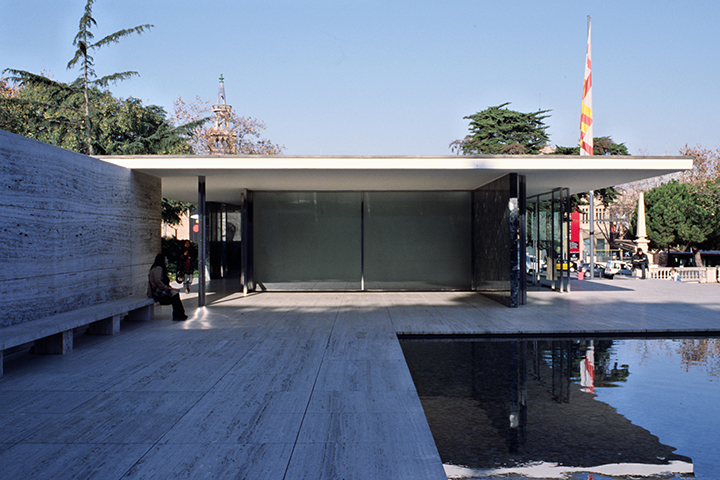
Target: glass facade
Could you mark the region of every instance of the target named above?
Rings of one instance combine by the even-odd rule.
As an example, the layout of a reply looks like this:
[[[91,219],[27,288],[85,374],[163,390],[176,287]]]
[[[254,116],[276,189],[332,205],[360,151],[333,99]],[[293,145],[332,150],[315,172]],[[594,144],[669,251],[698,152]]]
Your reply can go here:
[[[557,291],[569,291],[569,191],[565,188],[525,199],[525,176],[511,173],[472,191],[286,191],[243,191],[241,205],[208,204],[207,226],[209,255],[207,261],[212,278],[240,274],[244,291],[355,291],[454,290],[475,291],[512,307],[525,304],[528,284],[548,286]]]
[[[469,290],[471,286],[471,192],[366,192],[364,196],[364,268],[365,288],[369,290],[429,290],[448,289]]]
[[[263,290],[469,290],[471,286],[471,192],[253,192],[253,273],[255,285]]]
[[[570,210],[569,193],[568,189],[556,189],[549,193],[528,199],[527,204],[528,229],[527,234],[527,255],[526,270],[529,283],[546,286],[558,291],[569,291],[569,279],[570,271],[574,269],[573,265],[569,260],[569,226]]]
[[[254,284],[261,289],[302,290],[359,290],[361,285],[361,196],[358,192],[254,192],[253,223]]]
[[[241,238],[240,228],[241,224],[241,214],[239,206],[209,202],[206,204],[207,216],[206,240],[207,244],[207,265],[210,278],[222,278],[235,275],[239,275],[241,264],[240,256]],[[198,235],[190,235],[194,240],[198,240]]]

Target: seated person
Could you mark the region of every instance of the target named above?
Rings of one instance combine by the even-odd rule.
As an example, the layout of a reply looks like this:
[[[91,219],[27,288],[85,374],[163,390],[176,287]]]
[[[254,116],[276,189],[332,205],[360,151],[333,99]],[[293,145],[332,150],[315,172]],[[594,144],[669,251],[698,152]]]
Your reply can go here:
[[[171,288],[166,266],[167,264],[167,258],[162,254],[158,254],[149,272],[148,277],[149,281],[148,292],[150,296],[162,305],[173,305],[173,320],[178,321],[186,320],[188,318],[185,312],[180,296],[179,290]]]
[[[642,279],[646,279],[646,269],[648,268],[649,264],[648,258],[641,248],[638,248],[636,253],[631,257],[632,266],[634,271],[639,269],[642,273]]]
[[[680,276],[678,272],[675,268],[672,268],[670,271],[669,280],[681,282],[682,281]]]

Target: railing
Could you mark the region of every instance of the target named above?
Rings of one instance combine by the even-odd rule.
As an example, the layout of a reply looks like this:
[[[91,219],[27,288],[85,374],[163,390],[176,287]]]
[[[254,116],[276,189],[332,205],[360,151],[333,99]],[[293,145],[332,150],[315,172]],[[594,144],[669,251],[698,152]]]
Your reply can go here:
[[[672,270],[675,270],[680,277],[681,281],[686,282],[711,283],[718,283],[718,267],[686,267],[680,268],[658,267],[651,266],[649,270],[649,278],[653,279],[670,280]]]

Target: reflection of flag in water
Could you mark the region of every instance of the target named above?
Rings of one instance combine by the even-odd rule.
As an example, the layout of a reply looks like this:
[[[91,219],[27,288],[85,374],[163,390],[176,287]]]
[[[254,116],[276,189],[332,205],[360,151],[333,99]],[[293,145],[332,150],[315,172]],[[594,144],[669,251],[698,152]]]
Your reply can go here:
[[[592,85],[591,62],[591,44],[590,40],[591,28],[590,19],[588,16],[588,37],[586,59],[584,78],[583,92],[581,114],[581,127],[580,150],[580,155],[593,155],[593,130],[592,125],[593,121],[592,104]]]
[[[580,364],[580,371],[582,391],[590,393],[593,393],[595,388],[594,381],[595,377],[594,362],[594,347],[591,343],[586,352],[585,357]]]

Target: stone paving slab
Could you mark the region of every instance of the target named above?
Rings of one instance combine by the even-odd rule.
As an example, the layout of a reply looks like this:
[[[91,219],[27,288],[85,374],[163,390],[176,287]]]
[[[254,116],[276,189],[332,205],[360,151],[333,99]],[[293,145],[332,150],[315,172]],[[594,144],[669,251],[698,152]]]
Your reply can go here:
[[[1,453],[2,467],[0,475],[3,479],[22,479],[26,478],[45,479],[79,479],[102,480],[120,478],[149,451],[152,445],[132,444],[105,444],[101,445],[87,444],[53,444],[19,443]]]
[[[35,356],[26,351],[7,356],[0,390],[0,478],[194,479],[251,478],[276,479],[445,479],[443,468],[396,335],[543,335],[678,332],[689,334],[720,332],[720,284],[690,284],[651,280],[616,279],[572,282],[573,293],[560,294],[546,289],[528,292],[529,305],[513,310],[469,292],[412,292],[378,293],[336,292],[239,294],[222,291],[229,284],[210,283],[209,308],[195,308],[194,294],[184,297],[190,320],[172,323],[169,308],[158,309],[156,322],[124,325],[119,335],[108,337],[77,336],[73,352],[63,356]]]
[[[244,479],[265,479],[290,478],[285,476],[288,462],[293,452],[293,446],[289,444],[248,444],[244,445],[211,443],[207,444],[190,443],[181,445],[175,444],[156,445],[134,465],[122,478],[128,480],[153,480],[176,479],[180,480],[211,479],[227,480]]]

